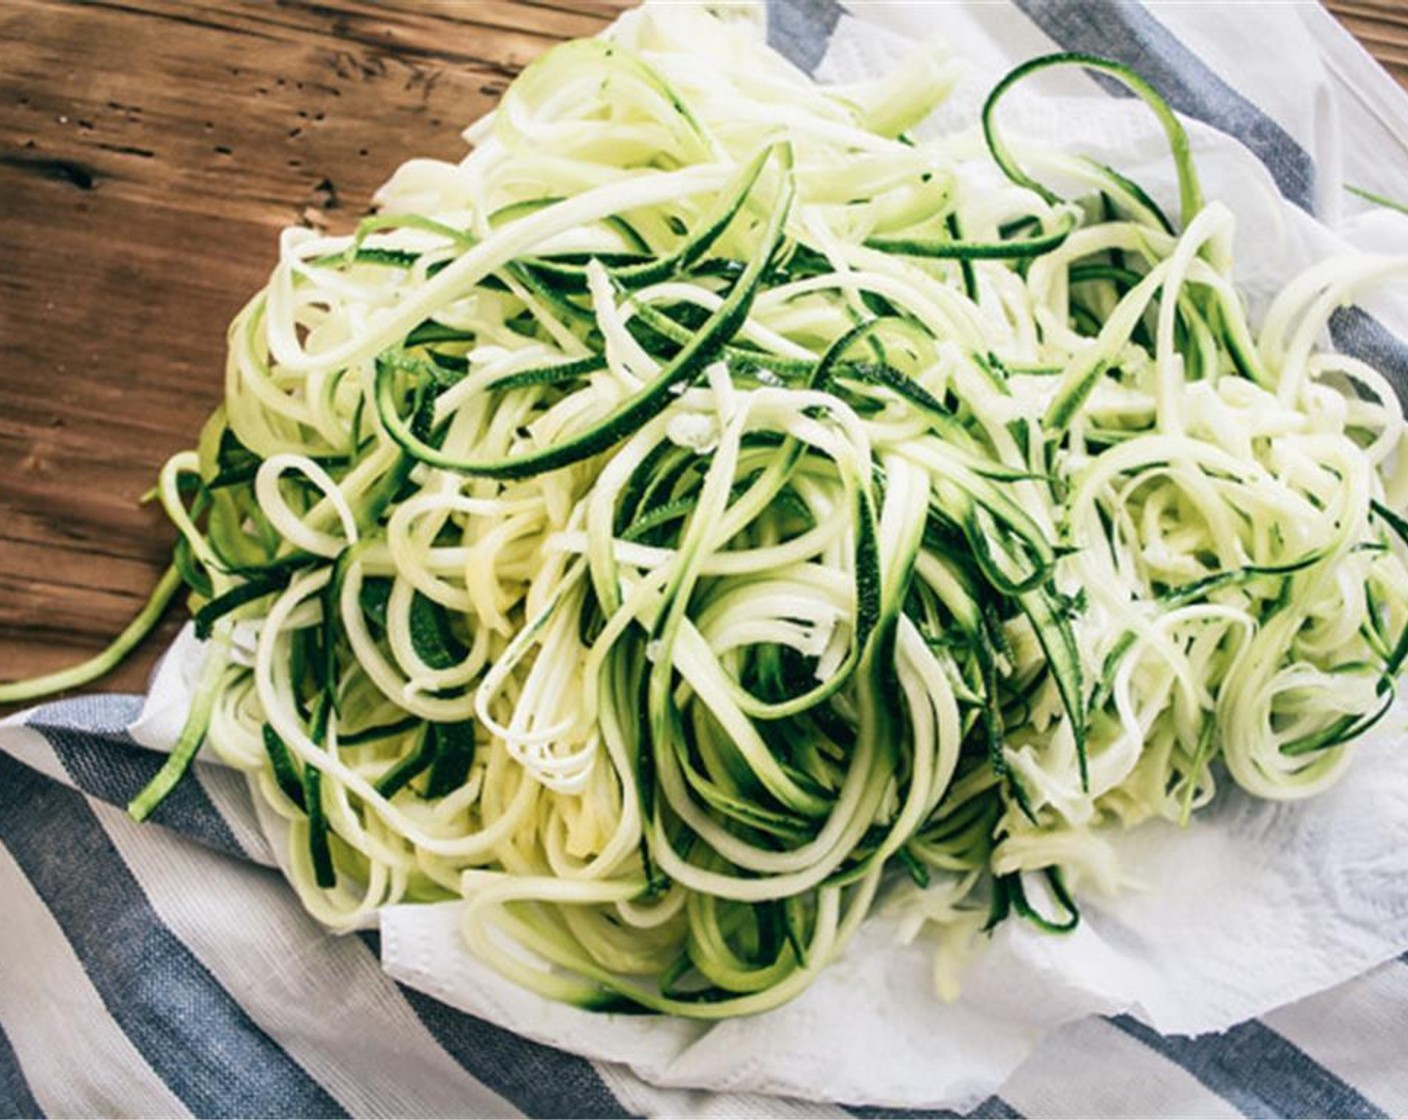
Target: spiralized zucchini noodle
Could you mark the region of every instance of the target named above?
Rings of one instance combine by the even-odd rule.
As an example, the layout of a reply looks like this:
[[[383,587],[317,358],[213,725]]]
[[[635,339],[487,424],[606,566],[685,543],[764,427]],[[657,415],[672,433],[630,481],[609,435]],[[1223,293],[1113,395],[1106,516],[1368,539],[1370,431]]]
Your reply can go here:
[[[1386,379],[1363,362],[1320,348],[1328,315],[1362,288],[1408,269],[1408,259],[1368,256],[1324,262],[1289,283],[1254,330],[1232,277],[1232,214],[1201,194],[1183,127],[1151,87],[1123,67],[1080,55],[1042,57],[1003,79],[971,132],[920,142],[907,133],[946,93],[952,69],[934,58],[867,86],[819,87],[760,43],[750,23],[692,5],[632,12],[606,38],[562,44],[529,67],[467,135],[473,151],[459,164],[414,159],[397,171],[354,236],[286,230],[272,277],[231,325],[225,403],[161,475],[158,494],[180,533],[172,573],[114,653],[69,675],[0,689],[8,701],[83,682],[127,650],[182,585],[208,652],[191,719],[167,768],[131,809],[145,818],[207,741],[288,824],[288,873],[309,911],[336,930],[356,928],[389,904],[462,899],[467,946],[502,974],[547,996],[588,1007],[718,1018],[766,1010],[802,992],[882,901],[934,936],[941,988],[973,937],[1013,912],[1053,931],[1075,926],[1080,892],[1117,883],[1109,835],[1154,818],[1186,822],[1225,776],[1259,798],[1305,798],[1329,787],[1352,760],[1351,742],[1386,712],[1408,644],[1403,418]],[[1057,64],[1103,69],[1143,99],[1167,133],[1180,184],[1177,220],[1117,170],[1003,135],[1001,99],[1026,74]]]

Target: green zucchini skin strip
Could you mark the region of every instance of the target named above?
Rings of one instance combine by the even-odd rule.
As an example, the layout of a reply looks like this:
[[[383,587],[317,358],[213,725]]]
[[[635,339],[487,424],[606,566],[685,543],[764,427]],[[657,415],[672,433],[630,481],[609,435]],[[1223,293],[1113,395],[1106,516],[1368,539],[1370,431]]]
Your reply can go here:
[[[1030,239],[993,242],[985,242],[894,237],[873,237],[864,242],[868,248],[897,255],[962,261],[991,260],[1018,260],[1040,256],[1062,245],[1077,227],[1079,221],[1074,214],[1068,211],[1062,215],[1059,225],[1055,230]]]
[[[128,815],[137,822],[145,821],[174,789],[189,769],[205,738],[213,707],[218,694],[216,684],[228,665],[228,636],[221,633],[212,644],[213,648],[208,652],[194,692],[192,706],[175,745],[163,766],[144,789],[137,794],[127,807]]]
[[[304,781],[287,747],[272,727],[266,724],[263,729],[262,736],[276,782],[283,793],[293,805],[306,812],[307,808]]]
[[[722,196],[712,211],[673,253],[638,264],[629,264],[609,269],[612,279],[626,289],[640,288],[659,282],[687,269],[706,253],[734,219],[773,154],[771,150],[765,148],[743,169],[737,186]],[[546,272],[557,281],[571,283],[576,290],[585,290],[585,267],[564,265],[538,258],[530,266],[541,273]]]
[[[1088,730],[1083,676],[1079,649],[1068,615],[1055,600],[1054,596],[1046,587],[1018,594],[1018,600],[1023,611],[1031,621],[1039,642],[1046,654],[1048,666],[1057,683],[1063,706],[1071,726],[1076,748],[1082,789],[1089,791],[1089,768],[1086,745]]]
[[[0,685],[0,705],[30,702],[89,684],[101,678],[123,661],[158,625],[167,607],[183,582],[182,572],[174,565],[163,574],[143,608],[108,647],[92,658],[78,665],[43,676]]]
[[[1190,143],[1185,129],[1167,103],[1152,85],[1129,67],[1098,56],[1077,52],[1062,52],[1038,57],[1016,67],[997,83],[985,101],[981,114],[984,136],[994,160],[1011,181],[1036,193],[1048,203],[1055,205],[1064,200],[1022,170],[1001,136],[996,124],[996,109],[1002,98],[1012,86],[1034,73],[1060,66],[1078,66],[1107,74],[1119,80],[1153,111],[1168,140],[1178,177],[1181,216],[1185,227],[1203,207],[1203,195],[1192,160]]]
[[[330,846],[328,822],[323,804],[322,785],[322,772],[315,766],[309,766],[304,769],[303,780],[304,797],[308,812],[309,848],[316,886],[325,889],[331,889],[337,885],[337,873]]]
[[[436,757],[437,744],[433,729],[434,724],[422,726],[416,746],[412,752],[403,756],[385,773],[376,782],[377,791],[388,800],[429,768]]]
[[[196,637],[203,640],[210,636],[215,622],[220,618],[246,604],[268,596],[286,586],[292,573],[288,568],[267,577],[255,577],[234,587],[209,601],[196,612],[194,618]]]
[[[590,431],[555,446],[497,461],[468,460],[446,455],[416,436],[397,412],[391,394],[395,364],[385,356],[377,358],[376,401],[378,414],[388,434],[413,458],[436,467],[484,477],[507,479],[524,478],[568,466],[609,449],[667,406],[673,389],[695,378],[718,353],[746,316],[762,273],[781,239],[793,194],[791,180],[784,174],[766,225],[760,237],[758,254],[752,259],[726,299],[703,326],[649,384],[615,408]],[[788,167],[791,157],[782,146],[770,150],[771,157]]]
[[[433,724],[436,743],[424,794],[429,799],[440,799],[458,789],[465,783],[475,755],[476,745],[473,723]]]

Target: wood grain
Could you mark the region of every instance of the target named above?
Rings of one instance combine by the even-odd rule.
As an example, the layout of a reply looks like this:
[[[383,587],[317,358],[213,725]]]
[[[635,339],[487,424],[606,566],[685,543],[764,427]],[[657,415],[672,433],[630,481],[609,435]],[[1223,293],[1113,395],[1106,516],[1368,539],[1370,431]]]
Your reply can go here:
[[[283,226],[302,221],[345,232],[367,211],[373,190],[413,154],[456,160],[466,151],[459,128],[490,108],[514,74],[555,41],[597,33],[622,2],[296,3],[105,0],[85,5],[6,0],[0,12],[0,318],[0,680],[45,672],[93,654],[136,613],[169,557],[173,534],[158,511],[138,504],[167,456],[190,445],[221,393],[225,328],[243,300],[263,285]],[[179,626],[182,612],[172,609],[161,632],[99,687],[141,691],[154,658]]]
[[[1325,0],[1325,5],[1361,43],[1404,87],[1408,89],[1408,5],[1402,0]]]
[[[95,653],[135,613],[166,562],[173,536],[159,513],[139,503],[166,457],[190,444],[221,392],[225,327],[242,301],[262,284],[275,254],[278,229],[296,221],[347,231],[367,209],[373,190],[412,154],[455,160],[465,151],[457,130],[489,108],[515,73],[556,40],[595,33],[626,0],[393,0],[384,3],[239,0],[100,0],[82,5],[51,0],[6,0],[0,7],[0,393],[0,680],[45,672]],[[1408,85],[1408,14],[1400,1],[1331,0],[1331,10]],[[181,620],[174,609],[160,632],[100,688],[136,691]]]

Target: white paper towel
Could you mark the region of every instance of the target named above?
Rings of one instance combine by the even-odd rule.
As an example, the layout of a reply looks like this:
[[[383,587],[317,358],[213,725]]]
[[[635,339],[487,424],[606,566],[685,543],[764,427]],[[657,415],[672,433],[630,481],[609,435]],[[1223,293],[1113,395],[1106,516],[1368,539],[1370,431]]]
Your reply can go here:
[[[592,1014],[544,1000],[510,985],[470,956],[459,938],[457,903],[390,907],[381,914],[383,966],[398,980],[525,1036],[597,1059],[623,1062],[657,1085],[778,1093],[807,1099],[912,1107],[965,1106],[995,1090],[1050,1029],[1084,1015],[1128,1011],[1166,1034],[1214,1031],[1344,981],[1408,947],[1408,709],[1400,705],[1356,750],[1355,764],[1338,788],[1306,804],[1259,803],[1229,788],[1185,829],[1156,822],[1113,841],[1123,867],[1146,888],[1111,898],[1082,898],[1084,922],[1072,936],[1047,936],[1015,920],[1003,925],[966,975],[961,1000],[943,1005],[934,996],[929,945],[898,946],[891,921],[869,921],[845,954],[803,997],[769,1014],[710,1026],[658,1018]],[[1190,128],[1207,195],[1228,205],[1238,216],[1238,277],[1259,304],[1300,267],[1354,243],[1408,250],[1408,223],[1394,216],[1360,214],[1332,232],[1282,200],[1262,165],[1237,142],[1196,124]],[[1171,205],[1177,194],[1164,139],[1147,111],[1135,102],[1111,100],[1071,76],[1052,86],[1017,90],[1002,114],[1008,132],[1068,145],[1117,166]],[[974,63],[929,132],[972,127],[981,98],[1005,67],[1032,45],[1004,43],[992,9],[946,8],[945,33]],[[859,9],[875,26],[852,22],[836,40],[821,72],[833,80],[862,78],[891,66],[907,47],[915,5]],[[170,745],[186,706],[197,648],[186,634],[158,673],[134,736],[149,746]],[[1408,301],[1400,294],[1370,301],[1373,310],[1401,329],[1408,321]]]

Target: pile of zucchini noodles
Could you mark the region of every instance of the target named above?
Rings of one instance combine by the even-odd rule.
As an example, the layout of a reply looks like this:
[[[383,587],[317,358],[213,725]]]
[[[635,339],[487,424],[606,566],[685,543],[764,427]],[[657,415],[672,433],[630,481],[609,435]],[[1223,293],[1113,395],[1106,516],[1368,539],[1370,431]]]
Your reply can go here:
[[[560,45],[527,69],[468,135],[474,150],[460,165],[416,159],[397,171],[354,237],[288,229],[273,277],[231,326],[225,405],[162,474],[158,494],[182,535],[173,568],[135,634],[183,584],[208,649],[193,714],[171,763],[131,809],[146,817],[206,739],[288,823],[288,871],[309,911],[336,929],[363,925],[387,904],[461,898],[468,946],[498,971],[543,994],[589,1007],[719,1018],[772,1008],[805,989],[885,895],[911,934],[932,926],[942,988],[966,941],[1012,912],[1055,931],[1075,925],[1078,892],[1118,880],[1106,835],[1154,817],[1180,821],[1212,797],[1218,773],[1263,798],[1303,798],[1329,786],[1352,759],[1346,745],[1387,710],[1408,631],[1401,409],[1377,371],[1318,346],[1331,310],[1403,261],[1364,257],[1316,266],[1284,288],[1255,334],[1231,278],[1232,215],[1201,196],[1183,129],[1151,88],[1122,67],[1077,55],[1038,59],[1002,80],[973,133],[920,143],[905,134],[944,95],[950,71],[932,61],[868,86],[820,88],[758,42],[754,27],[696,6],[658,6],[625,17],[608,38]],[[995,111],[1007,88],[1035,69],[1071,62],[1115,74],[1150,106],[1168,135],[1181,186],[1177,223],[1119,172],[1070,154],[1007,145]]]

